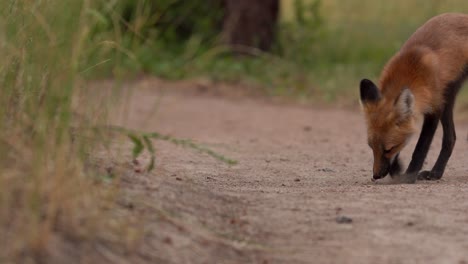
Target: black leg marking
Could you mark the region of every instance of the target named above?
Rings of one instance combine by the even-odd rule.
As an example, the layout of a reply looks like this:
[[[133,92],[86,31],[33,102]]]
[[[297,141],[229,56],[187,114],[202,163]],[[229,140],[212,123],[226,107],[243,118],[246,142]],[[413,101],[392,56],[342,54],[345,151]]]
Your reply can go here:
[[[446,89],[445,100],[445,105],[441,117],[441,123],[443,128],[443,132],[442,147],[437,160],[434,166],[431,171],[425,171],[421,172],[418,176],[419,179],[432,180],[436,180],[440,179],[443,175],[446,166],[451,155],[456,141],[456,135],[455,128],[453,120],[453,110],[455,103],[455,99],[462,85],[464,80],[468,77],[468,64],[458,79],[451,83],[449,83]]]
[[[439,121],[440,115],[438,114],[427,114],[424,118],[424,123],[416,146],[412,156],[412,159],[407,169],[406,173],[409,182],[415,182],[417,177],[418,173],[421,169],[428,152],[434,136]]]
[[[456,135],[455,128],[453,120],[453,105],[454,107],[453,100],[449,103],[448,101],[441,118],[441,121],[443,129],[443,134],[442,147],[438,158],[432,170],[430,171],[425,171],[421,172],[418,178],[428,180],[436,180],[440,179],[443,175],[445,168],[450,157],[452,153],[455,143],[456,139]]]
[[[424,121],[421,133],[413,154],[412,159],[407,169],[407,173],[413,173],[418,172],[422,168],[423,164],[428,152],[434,136],[440,118],[438,114],[429,114],[424,117]]]

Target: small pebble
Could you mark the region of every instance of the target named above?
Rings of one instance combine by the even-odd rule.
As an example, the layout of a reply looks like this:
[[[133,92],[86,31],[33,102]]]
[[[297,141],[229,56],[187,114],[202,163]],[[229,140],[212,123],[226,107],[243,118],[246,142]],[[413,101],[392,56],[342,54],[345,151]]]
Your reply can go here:
[[[167,244],[172,245],[172,243],[173,243],[171,238],[169,237],[165,237],[167,238],[164,238],[163,242]]]
[[[108,174],[112,174],[113,172],[113,167],[109,166],[107,167],[105,168],[107,169],[105,169]]]
[[[332,169],[328,168],[321,168],[316,171],[327,172],[336,172]]]
[[[340,216],[336,217],[335,221],[339,224],[349,224],[353,222],[352,218],[345,216]]]

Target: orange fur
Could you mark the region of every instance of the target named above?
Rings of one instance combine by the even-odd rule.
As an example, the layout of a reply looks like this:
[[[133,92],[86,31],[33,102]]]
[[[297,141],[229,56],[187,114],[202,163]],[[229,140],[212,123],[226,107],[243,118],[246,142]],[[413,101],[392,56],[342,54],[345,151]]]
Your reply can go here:
[[[396,99],[403,88],[409,88],[413,93],[416,99],[416,112],[420,114],[431,112],[438,111],[443,104],[443,95],[448,83],[456,79],[462,72],[468,60],[468,15],[460,14],[448,13],[434,17],[427,22],[416,31],[403,46],[399,52],[388,62],[381,74],[379,85],[384,97],[389,102]]]
[[[432,18],[418,29],[413,34],[397,53],[387,63],[382,72],[377,87],[379,96],[376,100],[371,92],[368,99],[361,97],[367,123],[368,137],[369,144],[374,153],[374,173],[378,172],[381,166],[380,161],[384,158],[391,160],[397,155],[406,144],[411,135],[415,133],[415,119],[425,114],[440,113],[444,106],[445,89],[460,78],[468,64],[468,15],[452,13],[447,13]],[[410,89],[410,96],[399,104],[400,97],[405,89]],[[403,114],[406,110],[410,111],[410,115]],[[405,109],[405,102],[411,109]]]

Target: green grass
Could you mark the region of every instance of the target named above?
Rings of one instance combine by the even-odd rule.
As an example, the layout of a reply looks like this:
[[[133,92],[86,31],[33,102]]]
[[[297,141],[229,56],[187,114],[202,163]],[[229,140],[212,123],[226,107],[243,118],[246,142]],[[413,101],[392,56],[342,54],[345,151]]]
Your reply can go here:
[[[119,217],[115,220],[114,199],[118,191],[118,182],[110,175],[104,175],[95,168],[104,166],[93,162],[93,154],[110,140],[110,129],[98,129],[106,126],[106,101],[99,97],[100,91],[90,90],[87,84],[90,78],[110,73],[118,77],[139,68],[144,63],[148,45],[132,44],[133,40],[116,27],[111,30],[99,30],[103,25],[102,6],[108,5],[107,1],[78,0],[74,1],[51,0],[0,0],[0,222],[0,263],[48,263],[48,255],[52,240],[58,237],[75,245],[74,251],[79,251],[80,247],[93,248],[92,244],[96,240],[119,244],[132,238],[124,237],[127,231],[136,228],[125,224],[133,218],[119,212]],[[131,139],[136,145],[133,153],[136,157],[144,150],[149,151],[153,160],[147,170],[153,169],[156,151],[150,139],[164,140],[199,151],[229,164],[236,162],[192,141],[179,139],[155,133],[141,133],[131,132]],[[170,63],[173,67],[183,59],[191,59],[191,54],[187,53]],[[171,58],[162,56],[164,59],[155,64],[170,73],[163,65]],[[164,52],[157,46],[150,57],[155,58]],[[118,16],[109,23],[118,23]]]
[[[139,45],[132,44],[129,59],[124,59],[119,66],[122,72],[143,72],[171,79],[196,78],[202,76],[222,81],[252,83],[264,87],[266,93],[272,95],[301,97],[321,101],[333,102],[337,99],[357,101],[357,87],[360,79],[364,77],[376,79],[384,64],[399,48],[415,29],[433,16],[445,12],[461,12],[468,13],[468,2],[461,0],[440,1],[436,0],[384,1],[359,0],[341,1],[335,0],[319,1],[319,5],[312,6],[317,0],[304,0],[303,15],[304,19],[299,23],[295,15],[294,0],[282,0],[282,11],[278,42],[270,53],[265,53],[255,50],[250,51],[254,55],[249,58],[234,58],[228,55],[227,49],[215,45],[216,41],[207,41],[199,34],[194,34],[188,41],[181,43],[166,43],[158,39],[148,39]],[[468,99],[468,91],[464,89],[460,98],[466,103]],[[115,42],[121,43],[132,42],[124,38]]]
[[[91,126],[106,117],[96,110],[93,114],[79,106],[84,103],[74,96],[84,88],[84,81],[80,73],[93,66],[88,63],[86,51],[92,47],[88,42],[90,29],[93,23],[88,14],[92,7],[91,1],[33,0],[9,1],[0,1],[0,86],[2,90],[0,97],[0,234],[3,239],[0,248],[0,263],[31,263],[45,261],[50,240],[57,235],[82,240],[93,237],[93,231],[100,216],[99,207],[107,191],[94,181],[94,172],[86,169],[87,154],[98,145],[94,134],[79,128]],[[76,118],[80,112],[80,119]]]

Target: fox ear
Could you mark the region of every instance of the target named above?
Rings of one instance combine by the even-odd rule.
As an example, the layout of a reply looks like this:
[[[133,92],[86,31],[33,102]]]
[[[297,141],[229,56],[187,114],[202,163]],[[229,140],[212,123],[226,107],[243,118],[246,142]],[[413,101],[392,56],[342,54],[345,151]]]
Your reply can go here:
[[[364,104],[374,102],[376,102],[380,100],[381,96],[380,92],[376,85],[371,81],[367,79],[363,79],[360,83],[360,94],[361,102]]]
[[[404,89],[403,89],[401,93],[395,102],[395,107],[400,116],[400,118],[404,119],[408,117],[413,113],[414,107],[414,98],[413,94],[410,89],[406,88]]]

